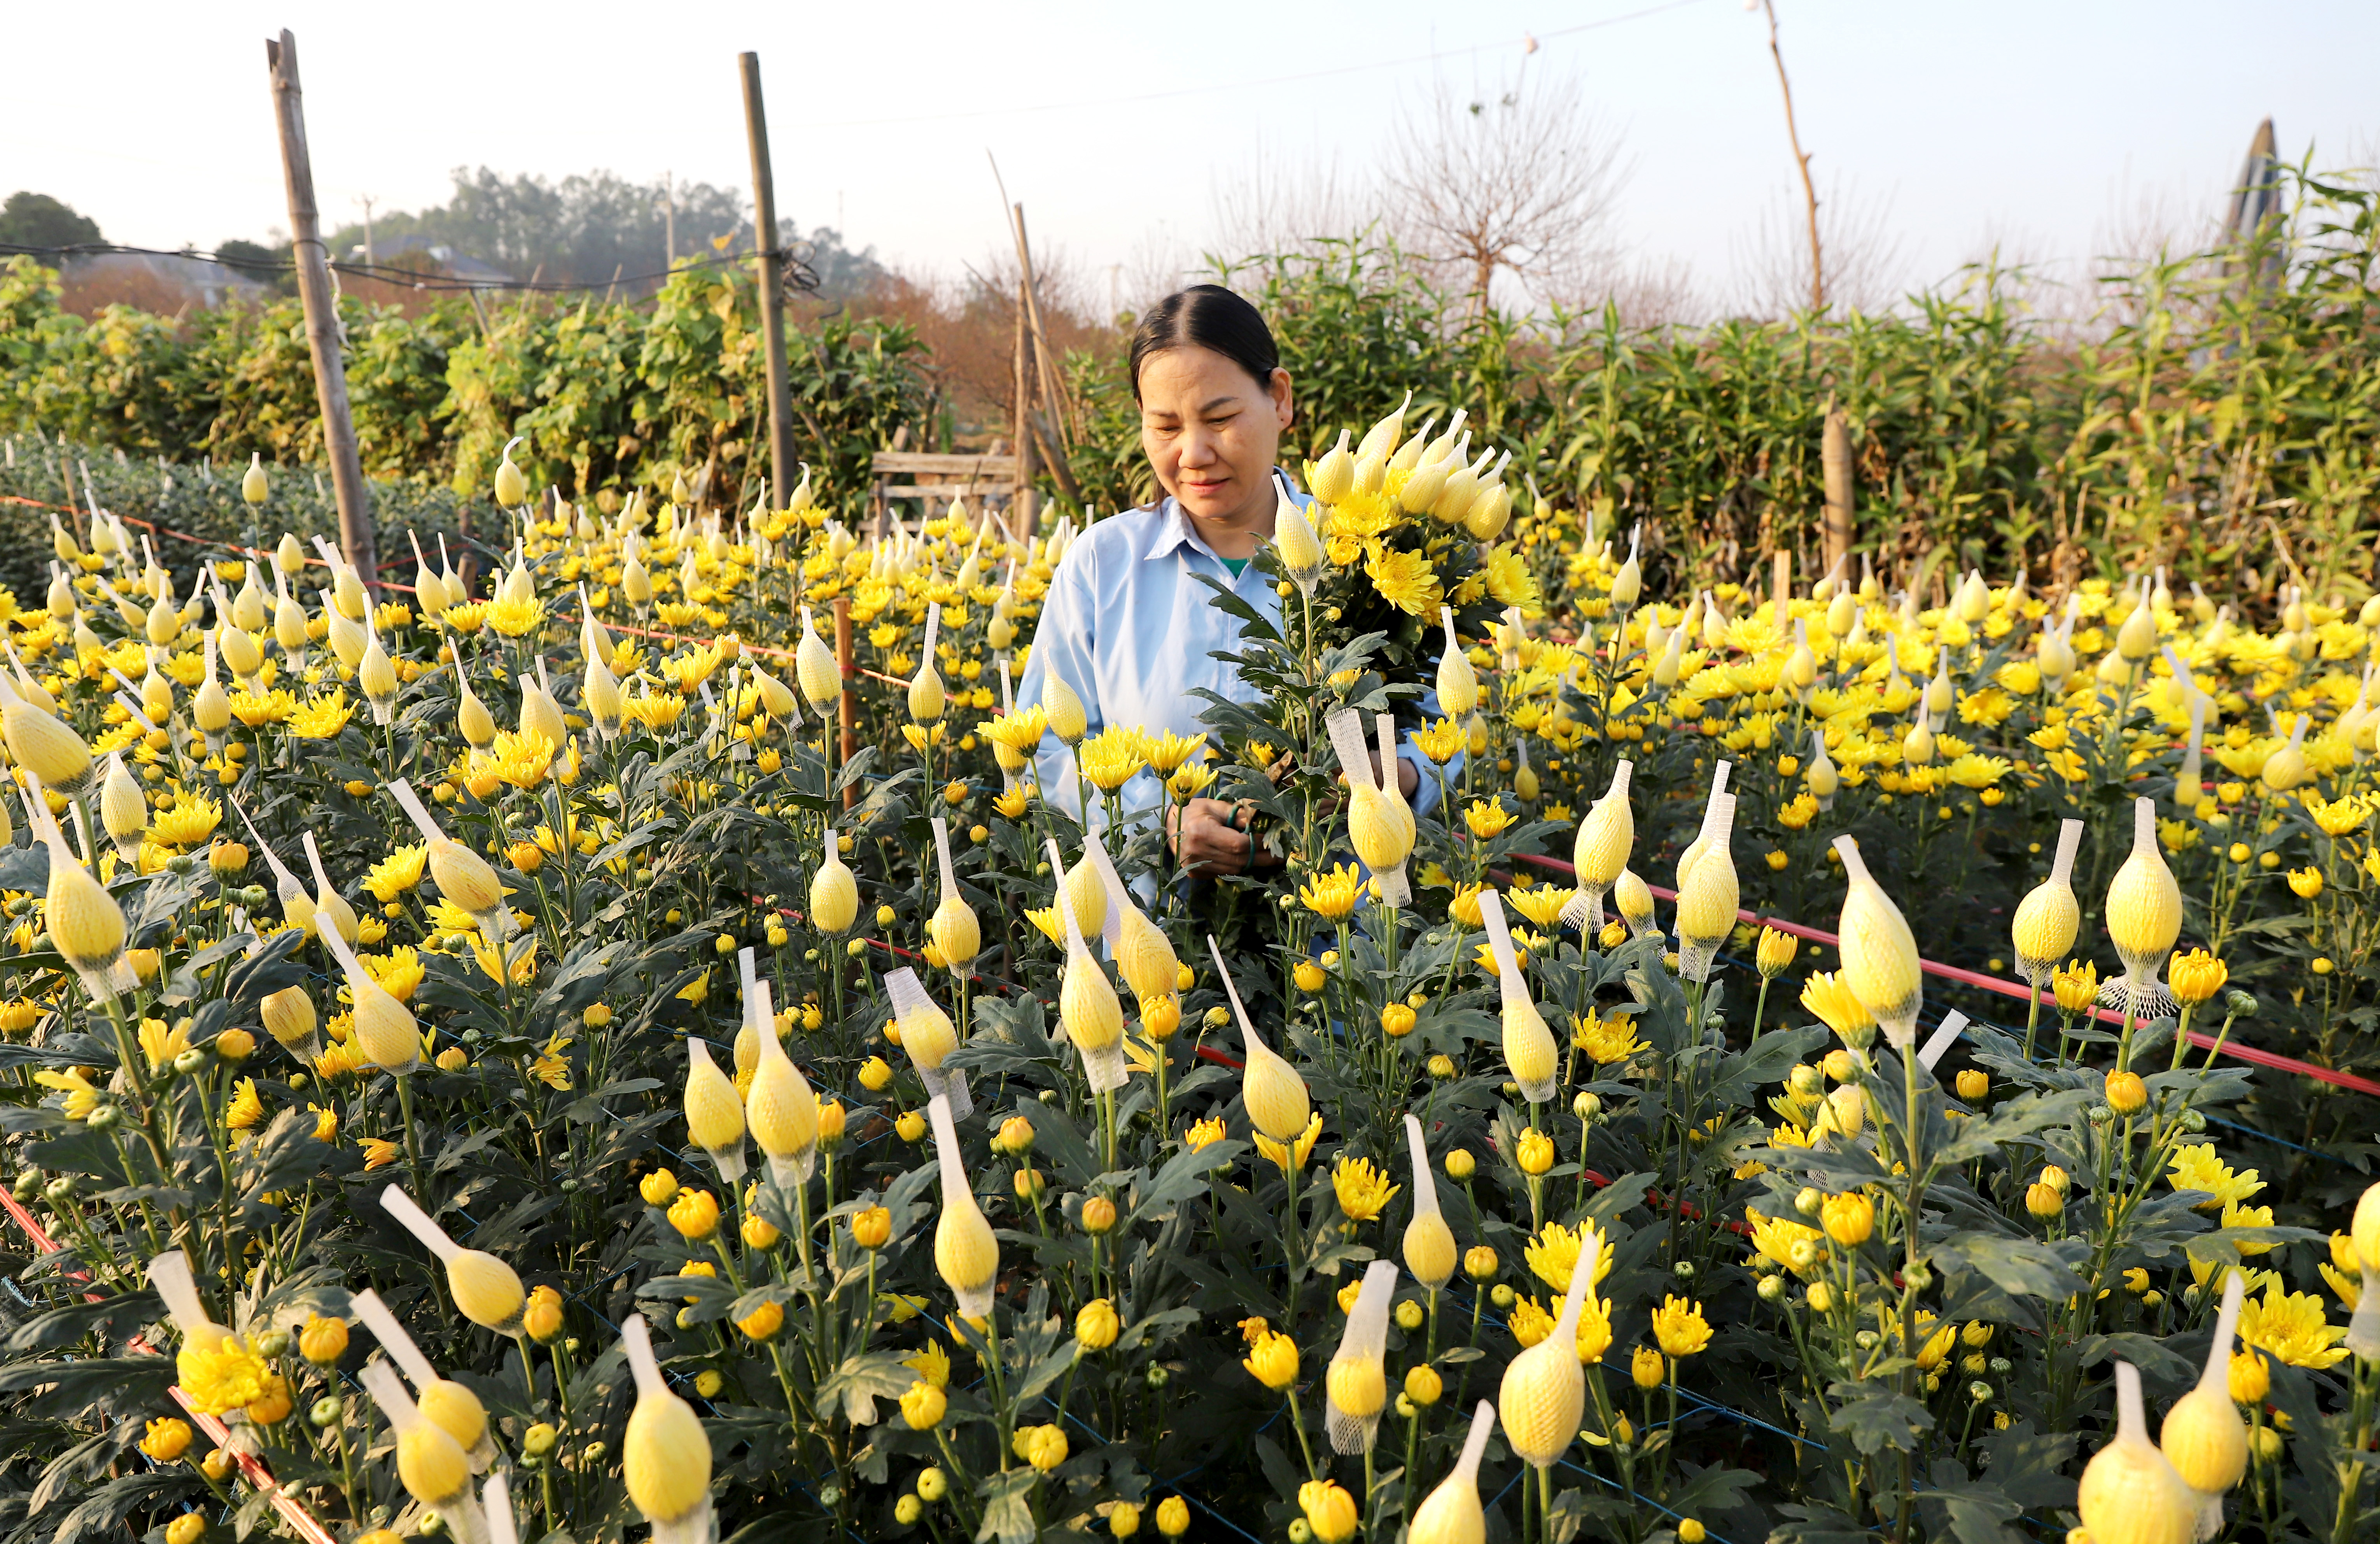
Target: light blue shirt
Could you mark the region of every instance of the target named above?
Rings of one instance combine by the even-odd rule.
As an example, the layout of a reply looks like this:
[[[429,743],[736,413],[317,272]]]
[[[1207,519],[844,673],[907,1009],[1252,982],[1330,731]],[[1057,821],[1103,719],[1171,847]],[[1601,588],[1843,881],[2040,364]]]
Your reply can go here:
[[[1081,698],[1089,735],[1113,723],[1187,736],[1207,736],[1200,715],[1210,704],[1192,693],[1202,688],[1232,702],[1255,703],[1261,694],[1217,653],[1242,650],[1242,625],[1195,576],[1212,577],[1278,627],[1282,603],[1274,582],[1249,562],[1236,577],[1201,537],[1171,495],[1152,506],[1123,512],[1091,525],[1068,549],[1052,577],[1016,701],[1037,703],[1051,669]],[[1078,789],[1072,752],[1052,734],[1046,735],[1037,754],[1036,772],[1043,797],[1079,819]],[[1166,799],[1161,781],[1145,769],[1118,792],[1127,822]],[[1426,813],[1438,797],[1428,763],[1408,734],[1398,753],[1419,775],[1414,807]],[[1308,501],[1276,472],[1276,479],[1302,505]]]

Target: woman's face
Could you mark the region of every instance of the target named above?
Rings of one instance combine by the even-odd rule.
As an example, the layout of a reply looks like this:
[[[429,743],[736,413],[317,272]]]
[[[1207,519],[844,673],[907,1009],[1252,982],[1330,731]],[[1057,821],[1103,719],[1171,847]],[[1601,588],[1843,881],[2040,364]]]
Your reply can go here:
[[[1282,432],[1292,420],[1291,382],[1287,371],[1275,369],[1269,383],[1259,383],[1240,364],[1200,346],[1181,346],[1148,357],[1139,376],[1143,445],[1161,485],[1200,524],[1269,534],[1277,496],[1269,481]]]

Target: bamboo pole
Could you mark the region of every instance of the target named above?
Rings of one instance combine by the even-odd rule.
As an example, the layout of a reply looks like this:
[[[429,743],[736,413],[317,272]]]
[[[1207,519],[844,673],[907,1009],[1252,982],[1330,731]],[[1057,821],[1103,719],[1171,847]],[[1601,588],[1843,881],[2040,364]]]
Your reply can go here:
[[[306,136],[298,55],[293,33],[285,30],[265,44],[278,128],[292,232],[292,249],[338,511],[342,554],[367,586],[377,585],[378,562],[367,486],[363,480],[344,369],[339,324],[327,250],[320,234],[318,210]]]
[[[772,507],[782,510],[790,505],[795,463],[787,371],[782,287],[783,253],[779,247],[772,176],[758,54],[746,51],[740,60],[754,185],[757,262],[762,316],[769,406]]]
[[[850,597],[839,595],[832,603],[835,652],[843,687],[838,700],[839,748],[837,766],[847,766],[856,752],[856,703],[852,684],[856,673],[854,630]],[[844,790],[844,807],[847,810],[855,804],[856,790],[855,784]]]
[[[1021,201],[1011,205],[1012,227],[1022,274],[1026,315],[1030,330],[1039,391],[1046,406],[1049,429],[1045,449],[1052,474],[1064,496],[1078,505],[1083,502],[1067,460],[1072,448],[1063,413],[1065,400],[1038,300],[1038,284],[1032,261]]]
[[[1032,402],[1035,392],[1032,339],[1027,311],[1028,286],[1020,278],[1014,334],[1013,454],[1015,467],[1012,495],[1012,514],[1019,528],[1028,532],[1036,528],[1034,503],[1035,438],[1031,422]]]
[[[1855,519],[1853,480],[1846,412],[1830,400],[1826,410],[1822,433],[1822,463],[1825,494],[1822,537],[1825,572],[1830,574],[1846,560],[1854,538]]]

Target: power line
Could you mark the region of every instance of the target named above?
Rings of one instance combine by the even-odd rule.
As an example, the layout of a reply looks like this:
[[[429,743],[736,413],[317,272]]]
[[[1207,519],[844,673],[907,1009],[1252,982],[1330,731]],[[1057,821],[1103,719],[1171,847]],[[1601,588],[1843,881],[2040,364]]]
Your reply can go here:
[[[1478,53],[1489,44],[1476,44],[1407,56],[1270,77],[1063,102],[876,117],[811,119],[810,128],[856,128],[951,121],[1135,105],[1157,101],[1274,87],[1408,66]],[[1564,37],[1632,22],[1706,2],[1702,0],[1668,0],[1664,3],[1608,18],[1532,34],[1536,41]]]

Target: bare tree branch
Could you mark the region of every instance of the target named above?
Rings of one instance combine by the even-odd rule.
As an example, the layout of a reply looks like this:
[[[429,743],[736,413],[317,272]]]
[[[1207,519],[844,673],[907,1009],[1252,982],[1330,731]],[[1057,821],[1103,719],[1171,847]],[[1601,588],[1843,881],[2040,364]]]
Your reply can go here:
[[[1872,312],[1891,307],[1905,288],[1905,261],[1900,237],[1891,225],[1889,200],[1867,200],[1840,179],[1831,180],[1828,195],[1815,205],[1818,237],[1826,256],[1825,303],[1836,309]],[[1810,206],[1787,212],[1774,199],[1763,208],[1750,237],[1734,243],[1733,265],[1741,286],[1736,305],[1748,316],[1781,317],[1811,305],[1812,251],[1804,228]]]
[[[1617,133],[1607,130],[1589,112],[1576,79],[1528,78],[1524,69],[1504,88],[1464,94],[1439,81],[1427,105],[1411,108],[1399,119],[1384,179],[1393,225],[1412,249],[1456,271],[1475,310],[1484,310],[1500,270],[1527,284],[1568,281],[1615,256],[1610,230],[1617,195],[1625,178]]]

